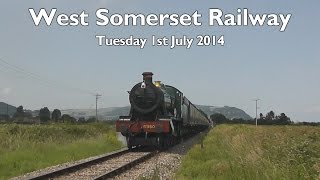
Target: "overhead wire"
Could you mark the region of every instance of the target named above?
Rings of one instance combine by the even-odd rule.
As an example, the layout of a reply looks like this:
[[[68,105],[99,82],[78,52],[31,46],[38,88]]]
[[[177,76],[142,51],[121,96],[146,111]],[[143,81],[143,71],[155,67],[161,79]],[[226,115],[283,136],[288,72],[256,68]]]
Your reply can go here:
[[[60,82],[49,80],[40,75],[29,71],[16,65],[10,63],[6,61],[2,58],[0,58],[0,65],[9,69],[17,73],[24,75],[24,77],[39,81],[43,85],[44,85],[55,88],[62,88],[83,93],[93,95],[97,94],[91,91],[73,87],[65,85]]]
[[[25,72],[21,71],[16,68],[5,63],[4,65],[2,60],[2,63],[0,58],[0,65],[1,65],[7,69],[11,70],[17,73],[24,75],[23,77],[25,78],[29,78],[28,77],[34,80],[40,81],[39,82],[43,85],[45,85],[51,87],[56,87],[56,86],[43,80],[38,78],[38,77],[33,76]],[[8,72],[7,70],[6,72]]]

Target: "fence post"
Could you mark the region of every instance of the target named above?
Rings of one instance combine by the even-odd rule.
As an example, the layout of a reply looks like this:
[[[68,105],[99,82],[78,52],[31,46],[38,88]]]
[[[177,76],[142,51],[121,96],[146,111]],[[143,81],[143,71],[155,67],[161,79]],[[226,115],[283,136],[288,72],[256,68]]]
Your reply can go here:
[[[204,137],[201,131],[200,133],[200,137],[201,145],[201,149],[205,148],[204,147],[203,141]]]

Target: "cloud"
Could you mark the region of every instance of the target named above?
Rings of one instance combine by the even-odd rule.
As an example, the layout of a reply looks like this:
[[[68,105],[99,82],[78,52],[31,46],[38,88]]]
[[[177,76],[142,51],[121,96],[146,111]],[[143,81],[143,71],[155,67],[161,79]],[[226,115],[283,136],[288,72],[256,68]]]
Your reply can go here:
[[[0,93],[6,95],[11,93],[11,88],[5,87],[7,88],[4,88],[0,89]]]

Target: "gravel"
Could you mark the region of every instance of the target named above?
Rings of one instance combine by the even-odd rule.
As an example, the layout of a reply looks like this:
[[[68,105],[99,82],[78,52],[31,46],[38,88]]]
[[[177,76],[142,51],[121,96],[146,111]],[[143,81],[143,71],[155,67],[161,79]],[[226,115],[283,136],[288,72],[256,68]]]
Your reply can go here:
[[[185,141],[165,152],[162,152],[153,157],[146,161],[132,168],[119,176],[115,177],[115,179],[142,179],[140,178],[147,179],[172,179],[176,170],[180,167],[182,160],[183,156],[185,156],[190,149],[196,144],[200,142],[200,140],[206,132],[197,135]]]
[[[32,178],[38,176],[42,174],[45,174],[51,172],[68,167],[81,163],[83,163],[97,158],[102,157],[109,154],[113,153],[115,152],[110,152],[112,153],[108,153],[96,156],[91,157],[77,161],[64,163],[65,164],[58,164],[60,165],[52,166],[47,168],[34,171],[21,176],[15,177],[10,179],[13,180],[24,180]],[[122,149],[118,151],[121,151],[126,149]]]
[[[130,162],[148,154],[148,152],[131,152],[121,156],[107,160],[101,163],[93,165],[75,172],[55,178],[53,179],[62,180],[70,179],[81,180],[89,180],[102,175],[107,172],[109,172],[118,168]]]

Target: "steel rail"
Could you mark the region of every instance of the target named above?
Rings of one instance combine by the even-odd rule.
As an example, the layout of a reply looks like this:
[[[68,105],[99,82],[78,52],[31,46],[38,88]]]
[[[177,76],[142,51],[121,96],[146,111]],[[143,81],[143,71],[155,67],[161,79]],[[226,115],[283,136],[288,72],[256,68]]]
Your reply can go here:
[[[113,158],[118,157],[129,152],[131,152],[127,149],[128,148],[124,149],[107,154],[101,157],[94,158],[94,159],[83,162],[78,163],[70,166],[57,169],[56,170],[45,173],[27,178],[25,179],[29,180],[39,180],[48,179],[69,173],[75,172],[76,171],[87,167]]]
[[[141,157],[123,165],[122,166],[115,169],[111,171],[101,175],[93,179],[96,180],[102,180],[112,178],[122,173],[138,164],[145,161],[146,160],[152,157],[158,153],[158,151],[154,151],[149,153],[145,155],[144,155]]]

